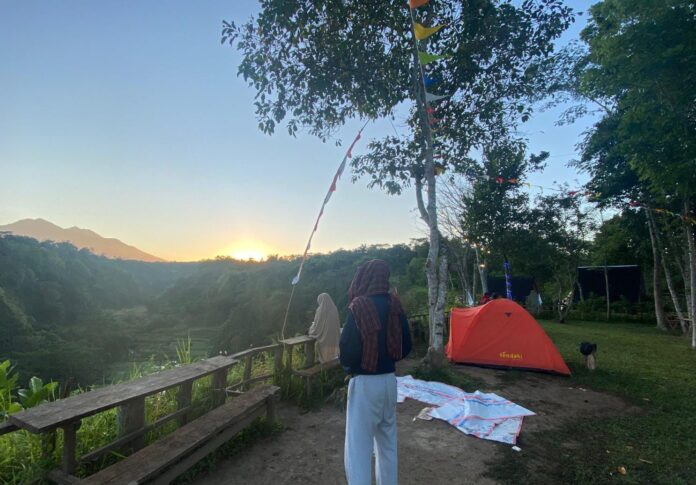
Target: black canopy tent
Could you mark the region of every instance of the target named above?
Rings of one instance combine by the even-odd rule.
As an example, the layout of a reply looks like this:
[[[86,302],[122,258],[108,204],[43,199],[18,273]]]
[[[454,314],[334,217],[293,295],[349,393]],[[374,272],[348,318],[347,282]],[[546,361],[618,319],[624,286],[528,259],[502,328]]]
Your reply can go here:
[[[609,285],[609,295],[610,301],[617,301],[624,298],[633,303],[639,302],[642,291],[642,281],[640,267],[637,265],[610,265],[606,267],[608,275]],[[574,300],[576,301],[593,296],[602,297],[606,296],[605,275],[605,266],[583,266],[577,268],[578,274],[578,284],[575,289],[574,294]]]

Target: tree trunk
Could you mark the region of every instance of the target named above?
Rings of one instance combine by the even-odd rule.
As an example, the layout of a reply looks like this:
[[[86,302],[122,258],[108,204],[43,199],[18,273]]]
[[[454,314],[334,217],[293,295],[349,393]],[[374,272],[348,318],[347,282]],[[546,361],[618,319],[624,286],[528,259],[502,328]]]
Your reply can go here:
[[[606,321],[609,322],[611,318],[611,304],[610,295],[609,280],[607,263],[605,258],[604,271],[605,286],[606,308]]]
[[[665,251],[660,234],[659,228],[652,213],[649,209],[645,209],[648,215],[649,225],[652,226],[652,233],[651,237],[654,237],[656,248],[662,268],[664,272],[665,278],[672,301],[683,333],[687,333],[687,323],[683,311],[682,312],[679,296],[676,291],[669,264],[665,255]]]
[[[427,207],[424,203],[423,196],[423,182],[420,174],[416,174],[416,194],[418,207],[422,218],[428,225],[429,233],[429,249],[426,261],[426,274],[428,286],[428,293],[430,336],[429,346],[425,361],[430,367],[441,367],[444,361],[443,329],[444,315],[444,305],[447,288],[446,277],[447,271],[446,258],[440,256],[440,235],[438,226],[434,151],[434,147],[423,78],[423,74],[418,57],[418,42],[413,31],[413,58],[412,81],[416,104],[420,119],[422,132],[424,136],[424,176],[427,193]],[[414,21],[411,11],[412,26]]]
[[[476,304],[479,301],[477,297],[477,274],[478,270],[476,262],[473,266],[472,271],[472,296]]]
[[[666,330],[664,309],[664,305],[662,300],[661,279],[661,258],[656,236],[655,231],[654,222],[650,208],[644,208],[647,220],[653,256],[653,290],[655,310],[656,320],[656,327],[661,330]]]
[[[487,270],[485,262],[481,262],[479,249],[477,246],[475,249],[476,260],[476,264],[478,271],[481,283],[481,288],[483,293],[489,292],[487,278]]]
[[[692,348],[696,348],[696,244],[694,238],[693,226],[689,218],[690,212],[690,202],[687,198],[684,202],[683,224],[688,241],[687,246],[689,258],[690,303],[689,313],[692,337],[691,342]]]

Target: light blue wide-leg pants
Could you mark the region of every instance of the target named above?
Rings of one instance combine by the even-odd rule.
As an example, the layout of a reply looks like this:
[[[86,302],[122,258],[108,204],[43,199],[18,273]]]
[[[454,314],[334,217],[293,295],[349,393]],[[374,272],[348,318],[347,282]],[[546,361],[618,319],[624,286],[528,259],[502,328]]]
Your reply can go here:
[[[375,375],[359,375],[352,378],[349,383],[348,392],[344,462],[348,485],[370,485],[372,481],[371,459],[374,450],[376,457],[376,480],[378,485],[397,485],[398,481],[396,412],[397,384],[394,373]]]

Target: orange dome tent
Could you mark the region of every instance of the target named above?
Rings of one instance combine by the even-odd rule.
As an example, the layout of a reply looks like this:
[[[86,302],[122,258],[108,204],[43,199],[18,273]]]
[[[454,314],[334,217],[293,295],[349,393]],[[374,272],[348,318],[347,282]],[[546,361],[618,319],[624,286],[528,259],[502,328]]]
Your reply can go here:
[[[570,371],[553,343],[536,320],[521,306],[509,299],[497,299],[480,306],[469,308],[453,308],[451,312],[449,341],[445,349],[448,359],[453,362],[478,365],[546,371],[570,376]]]

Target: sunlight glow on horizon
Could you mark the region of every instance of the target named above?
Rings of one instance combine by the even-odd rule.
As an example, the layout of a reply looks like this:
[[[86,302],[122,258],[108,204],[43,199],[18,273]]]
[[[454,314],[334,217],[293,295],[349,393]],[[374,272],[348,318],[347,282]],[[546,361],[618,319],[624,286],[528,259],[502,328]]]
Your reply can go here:
[[[218,252],[218,256],[230,257],[237,260],[244,261],[252,260],[261,262],[265,260],[269,255],[278,253],[279,252],[264,242],[246,239],[246,240],[238,241]]]
[[[252,260],[257,261],[262,261],[266,258],[266,254],[260,251],[252,249],[245,249],[241,250],[237,250],[229,255],[234,259],[244,261]]]

